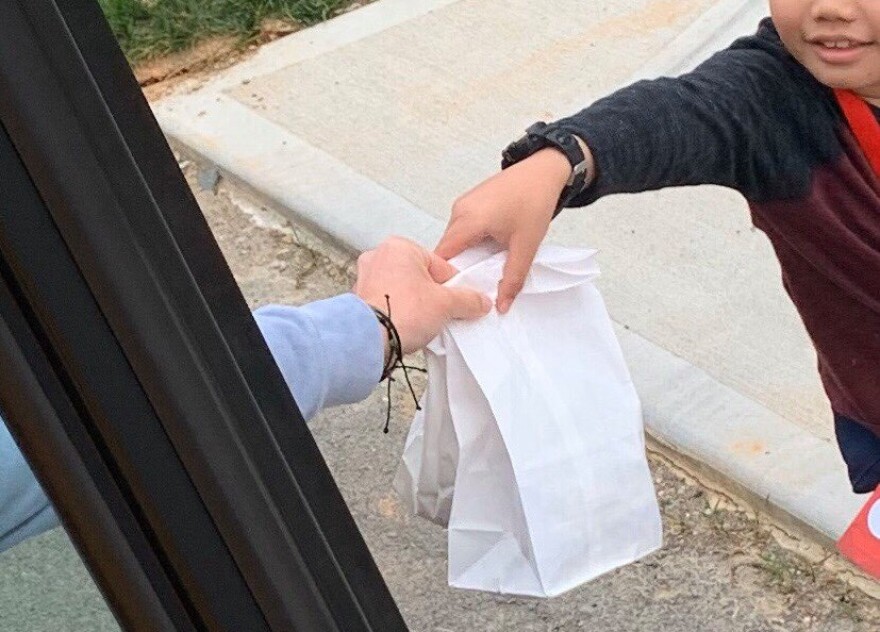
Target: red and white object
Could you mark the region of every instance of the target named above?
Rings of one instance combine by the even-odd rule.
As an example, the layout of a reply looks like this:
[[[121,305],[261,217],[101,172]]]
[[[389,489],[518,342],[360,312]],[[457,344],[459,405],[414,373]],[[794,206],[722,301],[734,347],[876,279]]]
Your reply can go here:
[[[874,577],[880,579],[880,489],[878,489],[861,511],[853,523],[839,541],[838,546],[841,553],[862,569]]]
[[[837,544],[841,553],[872,576],[880,579],[880,487],[878,489]],[[836,90],[835,95],[851,129],[873,170],[880,178],[880,126],[870,106],[859,96],[849,91]]]

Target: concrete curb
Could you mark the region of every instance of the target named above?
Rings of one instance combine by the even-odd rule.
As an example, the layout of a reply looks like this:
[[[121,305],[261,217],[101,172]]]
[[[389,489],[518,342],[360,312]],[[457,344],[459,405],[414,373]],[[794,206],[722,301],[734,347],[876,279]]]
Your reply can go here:
[[[431,247],[444,229],[439,220],[224,94],[224,88],[277,69],[279,54],[285,63],[329,50],[447,4],[452,0],[384,0],[268,46],[256,57],[192,95],[170,98],[155,105],[155,113],[167,136],[189,156],[217,166],[223,174],[342,248],[356,253],[373,247],[387,236],[388,229]],[[698,476],[725,487],[770,515],[784,527],[831,547],[865,502],[851,493],[836,446],[805,431],[760,404],[712,378],[706,372],[631,331],[618,326],[618,334],[643,401],[647,431],[656,442],[683,457]],[[696,22],[666,52],[637,74],[647,76],[671,73],[692,64],[718,41],[728,42],[744,28],[753,29],[759,12],[756,0],[722,0]],[[366,211],[355,214],[346,211],[353,205]]]

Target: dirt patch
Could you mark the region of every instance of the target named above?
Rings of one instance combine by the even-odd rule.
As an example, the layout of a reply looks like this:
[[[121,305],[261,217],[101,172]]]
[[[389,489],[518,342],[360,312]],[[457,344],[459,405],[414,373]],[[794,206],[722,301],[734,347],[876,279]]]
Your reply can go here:
[[[261,46],[303,29],[304,25],[291,20],[273,18],[264,20],[257,35],[245,40],[235,36],[211,37],[186,50],[140,62],[133,66],[133,71],[148,100],[155,101],[178,91],[189,92],[197,89],[218,72],[241,62],[254,55]],[[375,0],[365,0],[354,2],[339,10],[335,15],[339,15],[353,11],[373,2]]]
[[[148,88],[160,83],[168,81],[204,70],[216,71],[215,65],[229,66],[240,61],[240,41],[234,37],[215,37],[203,42],[191,49],[150,60],[136,65],[133,69],[136,78],[141,88]]]
[[[263,45],[301,29],[302,25],[288,21],[274,19],[263,22],[260,32],[255,39],[246,44],[238,37],[228,36],[210,38],[187,50],[156,58],[138,64],[132,69],[148,100],[158,100],[178,90],[188,91],[196,89],[216,73],[243,61],[251,56]]]
[[[345,262],[333,261],[327,256],[307,247],[298,229],[267,208],[239,193],[221,179],[209,186],[198,166],[189,161],[182,161],[181,166],[200,206],[251,309],[270,303],[297,305],[337,294],[350,288],[353,280],[350,269]]]

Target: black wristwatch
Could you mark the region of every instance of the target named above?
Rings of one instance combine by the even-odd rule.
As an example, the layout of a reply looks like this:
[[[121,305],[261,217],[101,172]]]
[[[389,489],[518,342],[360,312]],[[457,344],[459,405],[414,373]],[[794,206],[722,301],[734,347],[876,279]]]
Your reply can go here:
[[[509,145],[502,153],[502,170],[525,159],[542,149],[553,146],[565,155],[572,167],[572,172],[562,192],[556,209],[554,213],[554,217],[573,199],[584,190],[586,183],[588,164],[581,146],[573,134],[554,125],[543,122],[536,122],[527,129],[523,137]]]

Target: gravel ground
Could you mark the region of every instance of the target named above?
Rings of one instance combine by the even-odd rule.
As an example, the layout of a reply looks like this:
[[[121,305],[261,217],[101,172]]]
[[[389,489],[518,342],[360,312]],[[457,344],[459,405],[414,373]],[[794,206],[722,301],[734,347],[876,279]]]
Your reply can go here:
[[[403,389],[394,391],[391,433],[382,434],[385,411],[384,389],[379,389],[362,404],[327,411],[312,423],[313,432],[412,630],[427,632],[519,631],[666,632],[733,632],[798,631],[857,632],[880,629],[880,602],[850,587],[842,574],[828,569],[835,564],[835,555],[812,552],[809,560],[780,545],[770,525],[694,482],[663,457],[652,454],[650,459],[662,507],[665,529],[665,547],[655,555],[553,600],[511,598],[450,589],[446,584],[446,542],[443,530],[404,514],[390,486],[414,407]],[[343,291],[351,285],[350,266],[301,245],[313,243],[302,230],[296,231],[267,210],[232,197],[231,190],[207,171],[198,178],[194,166],[184,163],[186,173],[252,308],[270,302],[297,304]],[[106,631],[118,629],[63,532],[57,530],[0,555],[0,631]]]

